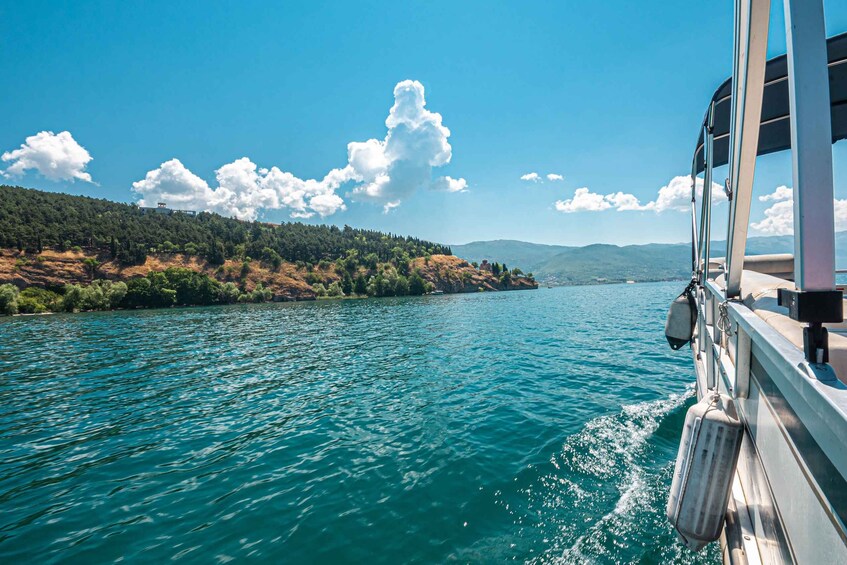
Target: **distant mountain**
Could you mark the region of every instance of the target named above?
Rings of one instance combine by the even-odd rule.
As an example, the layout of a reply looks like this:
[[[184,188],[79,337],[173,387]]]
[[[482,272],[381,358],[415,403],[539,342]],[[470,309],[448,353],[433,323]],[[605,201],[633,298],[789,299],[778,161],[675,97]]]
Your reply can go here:
[[[609,282],[622,282],[627,280],[642,281],[685,279],[690,276],[690,244],[655,244],[620,246],[599,244],[577,247],[538,244],[512,240],[477,241],[463,245],[451,245],[452,253],[467,260],[480,262],[484,259],[505,263],[510,267],[519,267],[526,272],[532,272],[539,282],[554,284],[587,284]],[[746,250],[748,255],[757,255],[773,253],[793,253],[793,237],[789,236],[749,237]],[[847,267],[847,232],[837,232],[836,237],[836,266]],[[720,257],[726,254],[726,241],[712,241],[711,246],[711,257]]]
[[[558,254],[573,248],[564,246],[539,244],[513,240],[494,240],[492,241],[479,241],[461,245],[452,245],[451,249],[455,255],[467,260],[479,262],[486,259],[493,262],[505,263],[509,267],[519,267],[526,272],[534,272],[549,259]]]

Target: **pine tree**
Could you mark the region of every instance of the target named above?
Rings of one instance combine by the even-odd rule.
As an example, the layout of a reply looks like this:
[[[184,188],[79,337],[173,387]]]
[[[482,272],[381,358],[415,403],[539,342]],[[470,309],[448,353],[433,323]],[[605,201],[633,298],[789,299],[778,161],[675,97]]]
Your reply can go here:
[[[360,273],[355,279],[354,288],[354,292],[359,295],[367,295],[367,282],[364,276]]]

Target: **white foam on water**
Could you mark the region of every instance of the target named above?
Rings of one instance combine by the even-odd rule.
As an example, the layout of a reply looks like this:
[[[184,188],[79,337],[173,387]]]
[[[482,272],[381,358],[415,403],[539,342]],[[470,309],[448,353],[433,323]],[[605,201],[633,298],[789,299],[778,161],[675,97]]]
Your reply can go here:
[[[604,556],[604,540],[620,545],[615,538],[638,535],[639,527],[634,521],[650,509],[651,499],[655,498],[655,480],[639,462],[639,457],[665,418],[683,405],[695,393],[692,385],[684,393],[671,395],[664,399],[623,406],[618,414],[595,418],[587,423],[580,432],[567,439],[560,454],[552,459],[555,472],[544,479],[544,483],[550,490],[544,504],[546,513],[577,506],[587,514],[586,521],[575,529],[573,524],[560,524],[558,538],[544,554],[529,561],[541,563],[591,563],[599,559],[606,561],[610,556]],[[609,505],[607,484],[618,490],[618,496],[612,509],[595,519],[590,518],[592,508],[600,509]],[[573,540],[568,547],[562,549],[561,542],[568,543],[569,538]],[[582,534],[573,539],[579,530]],[[559,475],[567,473],[570,478]]]

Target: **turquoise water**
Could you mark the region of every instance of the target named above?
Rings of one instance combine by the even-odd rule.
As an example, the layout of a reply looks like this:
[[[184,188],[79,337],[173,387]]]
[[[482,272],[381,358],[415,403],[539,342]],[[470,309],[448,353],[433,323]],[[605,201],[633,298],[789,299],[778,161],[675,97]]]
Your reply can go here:
[[[682,288],[679,282],[449,296],[235,306],[0,319],[0,562],[225,562],[236,560],[296,563],[502,562],[628,563],[717,562],[717,547],[693,557],[679,547],[662,514],[684,411],[691,402],[692,370],[687,352],[672,353],[664,342],[662,328],[666,305]]]

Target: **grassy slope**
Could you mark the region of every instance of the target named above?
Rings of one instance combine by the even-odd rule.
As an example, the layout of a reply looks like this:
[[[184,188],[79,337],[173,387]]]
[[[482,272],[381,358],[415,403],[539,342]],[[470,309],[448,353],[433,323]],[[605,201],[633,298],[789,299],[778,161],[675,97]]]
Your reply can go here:
[[[122,266],[102,255],[82,252],[62,252],[47,250],[38,255],[24,254],[9,250],[0,250],[0,284],[11,283],[21,288],[35,286],[48,288],[71,284],[86,284],[92,280],[83,263],[85,258],[95,258],[101,263],[94,277],[115,280],[124,280],[173,267],[183,267],[204,273],[220,281],[241,284],[241,262],[229,260],[222,266],[211,265],[203,259],[178,253],[149,255],[144,265]],[[412,261],[412,269],[420,268],[424,278],[445,292],[476,292],[480,287],[486,290],[506,290],[532,288],[538,286],[522,278],[504,289],[491,274],[476,270],[465,261],[453,256],[433,255],[428,263],[421,257]],[[307,279],[310,274],[319,276],[326,285],[340,278],[332,265],[322,271],[316,267],[311,272],[285,261],[278,270],[258,261],[250,263],[250,270],[243,282],[245,290],[251,291],[260,283],[277,297],[301,300],[313,299],[315,295]]]

